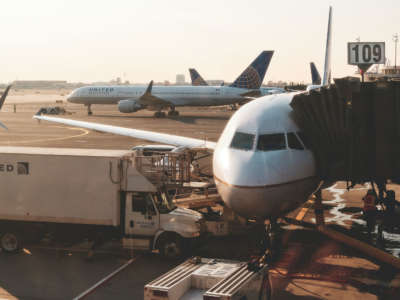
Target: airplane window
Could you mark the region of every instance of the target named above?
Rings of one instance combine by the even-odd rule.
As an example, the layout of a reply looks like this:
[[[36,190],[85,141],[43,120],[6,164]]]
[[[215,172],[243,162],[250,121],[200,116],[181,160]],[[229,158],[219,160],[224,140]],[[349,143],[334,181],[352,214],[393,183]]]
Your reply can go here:
[[[287,134],[288,143],[288,147],[291,149],[304,150],[304,148],[301,144],[301,143],[293,132]]]
[[[304,134],[303,132],[297,132],[297,135],[303,143],[303,144],[305,147],[306,148],[310,148],[309,140],[308,139]]]
[[[255,135],[246,133],[238,132],[236,132],[232,140],[230,147],[235,149],[246,150],[251,150],[253,147],[254,142],[255,138]]]
[[[286,145],[285,136],[282,132],[282,134],[267,134],[259,135],[257,146],[257,150],[262,151],[268,151],[281,150],[286,149]]]

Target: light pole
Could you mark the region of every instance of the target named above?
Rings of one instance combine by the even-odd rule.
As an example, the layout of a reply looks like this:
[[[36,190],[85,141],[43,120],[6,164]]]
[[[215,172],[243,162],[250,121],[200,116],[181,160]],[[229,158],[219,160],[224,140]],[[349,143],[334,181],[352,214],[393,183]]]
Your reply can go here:
[[[395,64],[394,66],[396,71],[397,67],[397,46],[398,40],[398,36],[397,32],[394,36],[393,34],[393,40],[395,43]]]

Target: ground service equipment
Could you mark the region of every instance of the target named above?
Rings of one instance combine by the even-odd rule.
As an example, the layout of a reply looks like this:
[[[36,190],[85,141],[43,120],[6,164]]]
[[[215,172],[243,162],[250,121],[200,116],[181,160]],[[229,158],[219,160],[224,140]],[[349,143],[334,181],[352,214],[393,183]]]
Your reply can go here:
[[[267,267],[264,266],[257,270],[253,271],[248,270],[247,263],[234,261],[217,259],[197,258],[193,258],[186,261],[172,270],[151,282],[144,287],[144,300],[231,300],[240,299],[253,300],[264,299],[265,289],[264,281],[267,280]]]
[[[175,207],[163,189],[151,182],[136,168],[137,159],[133,151],[18,147],[0,147],[0,244],[3,249],[10,252],[17,250],[25,240],[40,240],[45,234],[61,238],[87,238],[96,242],[103,241],[108,238],[120,238],[124,247],[134,249],[159,249],[162,254],[169,256],[178,255],[187,241],[192,241],[201,235],[203,218],[200,214],[192,210]]]

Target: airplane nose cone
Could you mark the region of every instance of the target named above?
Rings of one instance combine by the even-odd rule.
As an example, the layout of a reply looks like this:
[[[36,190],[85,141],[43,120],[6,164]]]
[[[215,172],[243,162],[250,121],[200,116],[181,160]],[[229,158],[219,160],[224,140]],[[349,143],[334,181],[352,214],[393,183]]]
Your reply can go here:
[[[226,151],[216,152],[214,158],[214,175],[218,191],[223,201],[237,213],[246,217],[260,217],[265,218],[278,216],[295,208],[304,203],[317,186],[318,182],[315,177],[311,177],[304,174],[296,174],[296,166],[293,166],[291,160],[286,151],[273,151],[267,154],[251,151],[239,151],[228,149]]]
[[[77,102],[76,101],[76,97],[77,93],[75,89],[74,91],[71,92],[66,98],[67,101],[73,103]]]

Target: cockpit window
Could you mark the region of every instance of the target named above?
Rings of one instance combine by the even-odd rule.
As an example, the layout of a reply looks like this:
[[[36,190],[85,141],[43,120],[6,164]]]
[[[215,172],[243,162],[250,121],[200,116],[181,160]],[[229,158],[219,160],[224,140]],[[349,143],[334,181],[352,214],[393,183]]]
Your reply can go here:
[[[259,135],[257,146],[257,150],[260,151],[270,151],[286,149],[286,145],[285,136],[282,132],[282,134],[267,134]]]
[[[292,149],[300,150],[304,150],[304,148],[299,140],[296,135],[292,132],[291,133],[287,133],[288,145],[289,148]]]
[[[255,139],[255,135],[241,132],[236,132],[232,140],[230,147],[235,149],[246,150],[246,151],[254,149],[253,148],[254,141]]]
[[[309,150],[310,146],[309,141],[306,136],[305,136],[303,132],[297,132],[297,135],[300,139],[305,147],[306,148],[308,148]]]

